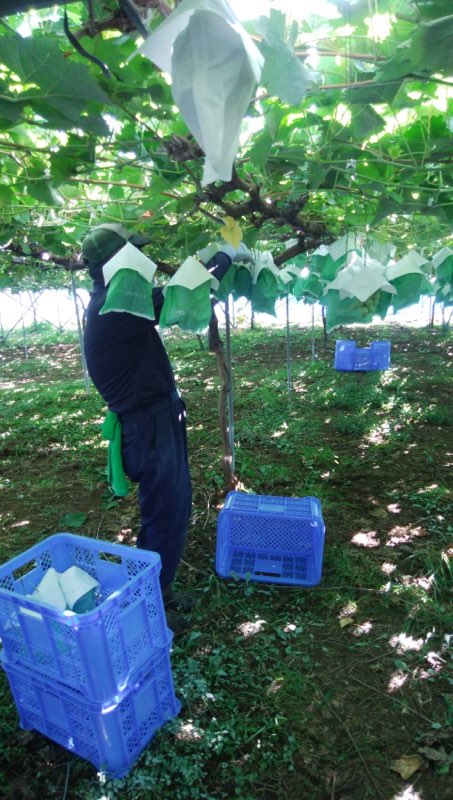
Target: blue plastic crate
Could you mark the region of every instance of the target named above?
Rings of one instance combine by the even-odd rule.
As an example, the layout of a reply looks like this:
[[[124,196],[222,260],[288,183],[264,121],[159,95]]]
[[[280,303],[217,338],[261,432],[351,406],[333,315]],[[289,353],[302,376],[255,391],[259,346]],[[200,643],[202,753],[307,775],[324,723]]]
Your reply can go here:
[[[334,368],[340,371],[362,371],[385,370],[389,368],[390,364],[390,341],[372,341],[369,348],[358,348],[354,340],[338,340],[336,344]]]
[[[46,539],[0,567],[0,635],[6,660],[13,665],[21,665],[82,691],[88,699],[97,702],[108,700],[122,691],[129,683],[133,675],[151,656],[154,650],[167,646],[171,636],[167,626],[159,580],[161,564],[159,554],[130,547],[66,533],[58,533]],[[100,584],[99,601],[94,610],[81,614],[61,610],[25,596],[34,590],[50,566],[61,573],[73,565],[80,567],[94,577]]]
[[[218,518],[216,552],[216,571],[222,578],[237,577],[267,583],[313,586],[320,582],[322,567],[325,529],[319,500],[314,497],[296,498],[254,495],[233,491],[228,494]]]
[[[174,692],[168,646],[155,654],[137,674],[133,682],[120,698],[107,703],[99,704],[89,701],[82,692],[19,666],[10,664],[3,658],[1,665],[6,673],[19,715],[20,727],[27,729],[34,729],[81,758],[86,759],[111,778],[120,778],[127,774],[144,748],[163,725],[179,713],[181,706]]]

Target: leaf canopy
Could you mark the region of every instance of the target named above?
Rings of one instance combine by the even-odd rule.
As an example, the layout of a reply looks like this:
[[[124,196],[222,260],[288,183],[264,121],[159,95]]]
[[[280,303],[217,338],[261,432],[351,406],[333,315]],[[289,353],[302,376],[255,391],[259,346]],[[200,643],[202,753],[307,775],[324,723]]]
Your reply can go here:
[[[449,44],[453,33],[453,18],[440,0],[380,0],[378,14],[370,15],[369,3],[331,0],[328,19],[311,12],[275,12],[244,23],[265,59],[261,82],[247,111],[231,180],[202,187],[203,152],[176,109],[168,77],[137,52],[142,39],[116,0],[106,0],[90,20],[87,4],[78,1],[66,5],[70,30],[84,50],[98,61],[89,60],[65,35],[63,6],[36,2],[28,13],[26,3],[9,0],[0,13],[0,209],[0,284],[16,290],[25,284],[60,285],[68,280],[61,268],[77,269],[81,240],[90,226],[102,222],[122,222],[146,233],[153,240],[148,252],[163,271],[171,275],[187,256],[219,238],[227,216],[240,226],[246,245],[271,251],[278,266],[304,252],[311,256],[309,273],[291,284],[301,297],[311,300],[314,285],[323,287],[337,275],[332,258],[312,256],[319,246],[358,232],[388,247],[395,245],[398,259],[414,246],[428,259],[449,243],[453,216],[453,60]],[[163,21],[162,11],[177,4],[146,1],[152,31]],[[251,293],[248,273],[238,269],[234,281]],[[108,66],[109,79],[98,63]]]

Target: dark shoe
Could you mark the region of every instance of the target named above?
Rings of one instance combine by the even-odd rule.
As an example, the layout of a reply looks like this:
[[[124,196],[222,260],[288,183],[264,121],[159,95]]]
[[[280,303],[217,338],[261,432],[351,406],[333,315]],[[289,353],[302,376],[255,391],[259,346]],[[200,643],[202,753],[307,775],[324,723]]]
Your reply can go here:
[[[182,633],[189,629],[193,625],[190,617],[181,614],[176,611],[172,610],[166,610],[165,612],[167,624],[168,628],[172,631],[175,636]]]
[[[195,598],[190,594],[186,592],[175,592],[170,585],[163,592],[163,598],[165,610],[172,610],[182,612],[188,612],[192,610],[196,604]]]

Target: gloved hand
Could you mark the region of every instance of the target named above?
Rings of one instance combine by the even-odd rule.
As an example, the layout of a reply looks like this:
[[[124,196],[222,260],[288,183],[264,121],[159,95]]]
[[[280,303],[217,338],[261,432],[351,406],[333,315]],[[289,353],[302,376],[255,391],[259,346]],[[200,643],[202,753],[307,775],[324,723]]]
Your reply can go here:
[[[218,251],[224,253],[230,257],[233,262],[243,262],[254,263],[255,259],[252,253],[242,241],[236,249],[231,245],[222,242],[218,247]]]

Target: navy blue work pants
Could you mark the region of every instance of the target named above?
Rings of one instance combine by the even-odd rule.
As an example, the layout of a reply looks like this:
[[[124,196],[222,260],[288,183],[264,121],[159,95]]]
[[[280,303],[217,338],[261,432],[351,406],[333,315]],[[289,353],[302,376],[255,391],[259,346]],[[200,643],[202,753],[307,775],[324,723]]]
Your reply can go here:
[[[191,509],[192,495],[187,450],[185,405],[179,396],[175,395],[155,405],[121,414],[123,467],[127,475],[139,484],[139,500],[141,520],[141,529],[137,539],[137,547],[157,552],[161,556],[162,566],[160,581],[162,590],[171,584],[184,549]]]

